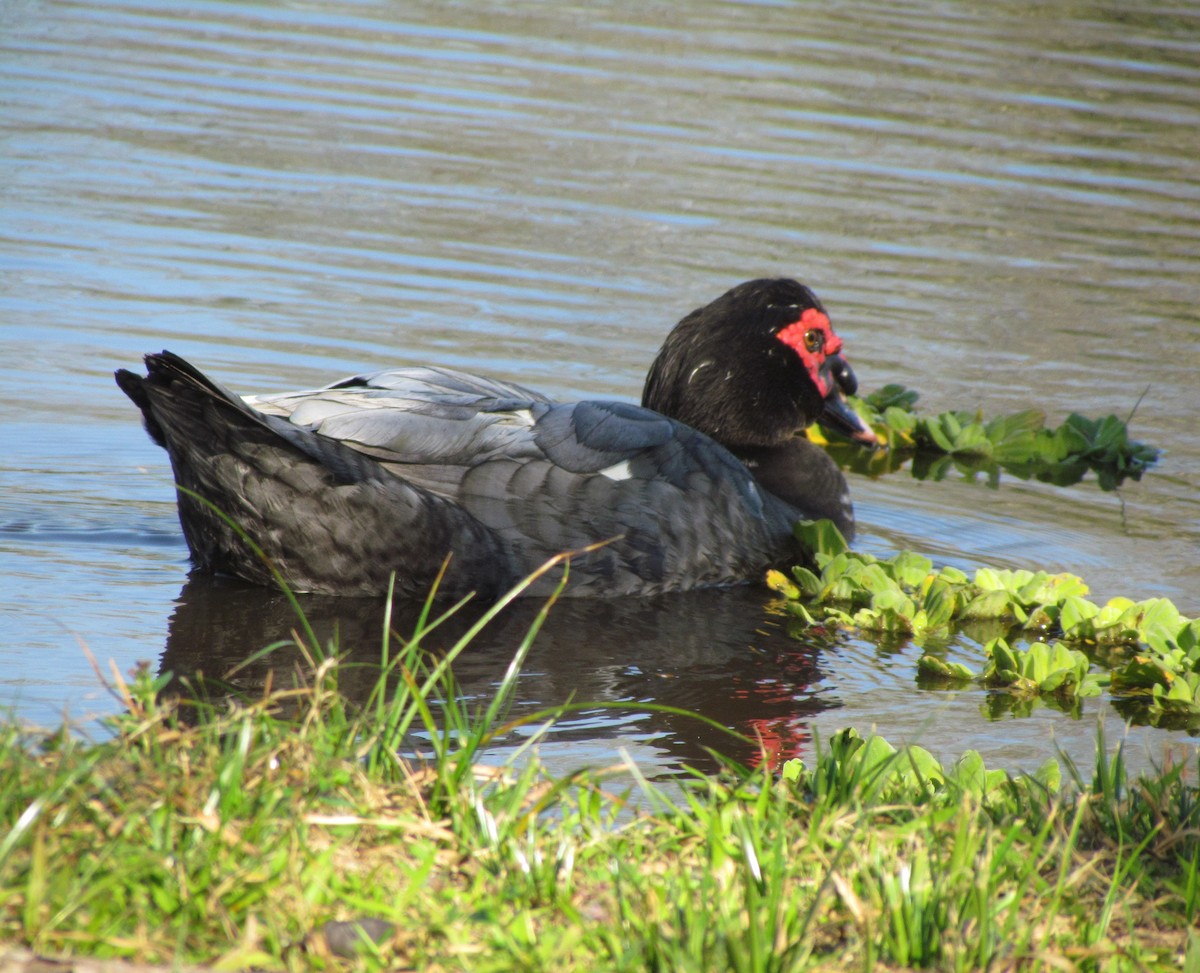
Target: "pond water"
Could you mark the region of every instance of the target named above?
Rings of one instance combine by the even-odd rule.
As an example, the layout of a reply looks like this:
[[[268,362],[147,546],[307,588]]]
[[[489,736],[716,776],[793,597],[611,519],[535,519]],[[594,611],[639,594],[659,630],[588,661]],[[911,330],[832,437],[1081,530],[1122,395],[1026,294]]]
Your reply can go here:
[[[1045,568],[1083,574],[1096,598],[1169,596],[1186,615],[1200,614],[1200,392],[1200,12],[1182,5],[729,2],[561,4],[525,2],[59,2],[20,0],[0,7],[0,701],[33,722],[86,721],[117,709],[93,669],[221,667],[286,634],[293,621],[272,593],[189,576],[165,455],[149,442],[110,373],[167,347],[242,393],[314,386],[357,371],[425,361],[480,371],[563,396],[638,398],[647,365],[673,321],[742,279],[781,273],[808,281],[826,301],[865,392],[894,381],[919,390],[923,412],[978,408],[990,416],[1038,406],[1055,425],[1071,413],[1130,416],[1132,436],[1166,450],[1154,470],[1114,492],[1025,481],[852,476],[863,548],[881,554],[907,547],[955,565]],[[923,744],[945,759],[972,745],[1000,767],[1032,768],[1059,748],[1087,763],[1100,721],[1114,746],[1127,732],[1109,701],[1089,699],[1079,715],[1039,706],[1026,716],[990,718],[985,693],[918,691],[912,644],[793,639],[761,588],[641,602],[558,606],[522,677],[520,707],[575,699],[670,702],[804,753],[813,735],[848,725]],[[565,719],[542,748],[551,764],[610,763],[622,747],[653,774],[723,743],[717,733],[680,718],[596,709]],[[365,660],[377,657],[378,605],[313,599],[309,610]],[[529,619],[517,612],[462,660],[463,692],[487,694]],[[1191,744],[1185,734],[1136,728],[1127,733],[1138,759],[1160,759]],[[952,653],[978,666],[981,646],[963,637]]]

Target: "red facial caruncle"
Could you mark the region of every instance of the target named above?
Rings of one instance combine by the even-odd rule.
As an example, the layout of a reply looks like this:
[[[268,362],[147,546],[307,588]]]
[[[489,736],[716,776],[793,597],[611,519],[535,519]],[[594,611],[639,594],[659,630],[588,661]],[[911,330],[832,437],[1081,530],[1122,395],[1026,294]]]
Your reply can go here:
[[[828,372],[822,372],[822,366],[828,357],[839,354],[842,348],[842,341],[834,332],[826,314],[815,308],[807,308],[798,319],[779,331],[776,337],[795,352],[800,358],[822,397],[828,397],[833,390]]]

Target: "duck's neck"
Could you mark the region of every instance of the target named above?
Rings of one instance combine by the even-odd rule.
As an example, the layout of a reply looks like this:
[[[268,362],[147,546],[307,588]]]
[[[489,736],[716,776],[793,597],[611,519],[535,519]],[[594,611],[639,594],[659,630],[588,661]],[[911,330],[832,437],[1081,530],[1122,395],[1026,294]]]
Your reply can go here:
[[[777,445],[748,447],[731,450],[746,464],[762,487],[797,510],[803,519],[829,518],[849,541],[853,539],[855,531],[853,509],[846,481],[841,471],[825,451],[800,434]]]

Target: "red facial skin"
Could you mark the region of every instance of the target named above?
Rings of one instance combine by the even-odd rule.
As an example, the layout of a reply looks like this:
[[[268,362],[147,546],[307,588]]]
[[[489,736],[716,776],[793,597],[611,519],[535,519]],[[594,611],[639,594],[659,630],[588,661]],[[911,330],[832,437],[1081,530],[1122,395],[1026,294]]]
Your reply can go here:
[[[843,342],[834,332],[827,316],[815,308],[809,308],[803,312],[799,319],[778,332],[777,338],[795,352],[804,364],[813,382],[823,397],[828,397],[833,390],[828,375],[822,372],[822,367],[828,357],[840,354]]]

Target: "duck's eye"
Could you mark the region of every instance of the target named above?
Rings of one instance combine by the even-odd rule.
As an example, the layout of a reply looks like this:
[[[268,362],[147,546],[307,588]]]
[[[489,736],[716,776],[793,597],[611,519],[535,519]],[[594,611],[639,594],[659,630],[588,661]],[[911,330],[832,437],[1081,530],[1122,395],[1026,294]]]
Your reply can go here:
[[[819,352],[823,349],[825,341],[824,332],[814,329],[807,331],[804,335],[804,342],[806,350],[811,353],[815,353]]]

